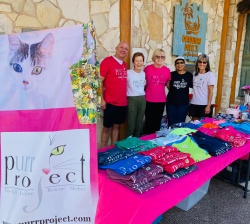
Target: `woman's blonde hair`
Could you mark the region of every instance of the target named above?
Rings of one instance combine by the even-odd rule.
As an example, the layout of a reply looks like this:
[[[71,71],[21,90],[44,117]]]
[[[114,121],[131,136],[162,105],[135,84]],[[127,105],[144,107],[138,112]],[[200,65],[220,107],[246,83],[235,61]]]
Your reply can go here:
[[[160,54],[164,54],[162,55],[165,56],[165,53],[163,49],[156,49],[153,53],[152,57],[152,61],[155,61],[155,56]]]

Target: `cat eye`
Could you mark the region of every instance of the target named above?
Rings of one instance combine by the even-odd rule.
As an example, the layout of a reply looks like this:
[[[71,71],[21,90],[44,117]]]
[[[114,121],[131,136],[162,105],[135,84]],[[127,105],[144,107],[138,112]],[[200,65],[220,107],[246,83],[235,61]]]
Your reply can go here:
[[[22,72],[22,68],[19,64],[15,63],[13,64],[13,68],[16,72],[21,73]]]
[[[42,72],[42,68],[38,66],[36,67],[32,70],[32,75],[38,75]]]
[[[54,148],[51,152],[51,153],[50,157],[54,155],[56,156],[59,155],[63,154],[64,150],[64,149],[66,145],[60,145],[62,146],[58,146]]]

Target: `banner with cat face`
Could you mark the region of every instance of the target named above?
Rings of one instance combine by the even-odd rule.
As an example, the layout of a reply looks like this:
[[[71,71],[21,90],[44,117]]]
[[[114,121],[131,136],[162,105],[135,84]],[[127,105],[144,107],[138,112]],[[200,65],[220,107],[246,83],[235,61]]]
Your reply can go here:
[[[0,110],[24,110],[73,107],[74,106],[70,78],[69,66],[81,59],[83,50],[82,46],[83,40],[83,29],[81,24],[74,26],[45,30],[5,35],[0,35],[0,88],[1,92],[0,97]]]
[[[94,216],[98,199],[98,185],[96,125],[80,124],[77,115],[73,99],[70,76],[69,66],[82,58],[82,48],[83,32],[82,25],[73,26],[18,34],[0,35],[0,175],[0,223],[12,224],[23,223],[94,223]]]

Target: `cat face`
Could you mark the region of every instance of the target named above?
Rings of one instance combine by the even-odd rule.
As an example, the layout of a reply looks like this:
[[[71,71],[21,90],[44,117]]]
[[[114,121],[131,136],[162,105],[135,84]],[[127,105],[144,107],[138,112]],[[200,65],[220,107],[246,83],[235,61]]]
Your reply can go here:
[[[48,33],[41,42],[33,44],[28,44],[23,42],[19,39],[17,35],[8,35],[9,42],[10,54],[10,63],[9,63],[12,73],[17,85],[21,88],[28,91],[35,88],[38,83],[46,77],[46,71],[45,73],[47,67],[48,61],[53,51],[54,39],[53,35],[50,33]]]

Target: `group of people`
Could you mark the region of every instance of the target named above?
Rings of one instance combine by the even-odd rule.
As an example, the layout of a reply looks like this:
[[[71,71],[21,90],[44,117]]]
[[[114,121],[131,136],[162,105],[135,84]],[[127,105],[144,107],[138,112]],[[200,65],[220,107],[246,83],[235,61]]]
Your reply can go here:
[[[116,47],[115,55],[105,58],[100,65],[100,75],[102,83],[102,93],[101,106],[103,110],[103,126],[101,138],[101,148],[106,147],[110,136],[112,145],[118,140],[120,125],[124,123],[127,117],[127,125],[126,136],[140,137],[143,128],[143,134],[150,134],[154,133],[160,129],[161,122],[165,107],[167,112],[168,126],[181,122],[185,122],[187,113],[195,120],[205,117],[212,117],[213,108],[213,90],[215,82],[215,78],[214,74],[210,69],[209,57],[205,54],[199,55],[196,62],[194,75],[185,70],[185,58],[180,56],[175,59],[175,71],[171,72],[169,68],[164,65],[165,57],[165,52],[161,49],[156,49],[152,56],[153,64],[147,65],[144,69],[144,63],[145,59],[143,53],[139,52],[135,53],[132,58],[133,69],[127,70],[126,64],[124,60],[129,51],[129,46],[127,42],[120,42]],[[193,89],[191,102],[189,96],[189,88]],[[144,126],[142,128],[144,116],[145,116]],[[168,91],[166,98],[166,87]]]

